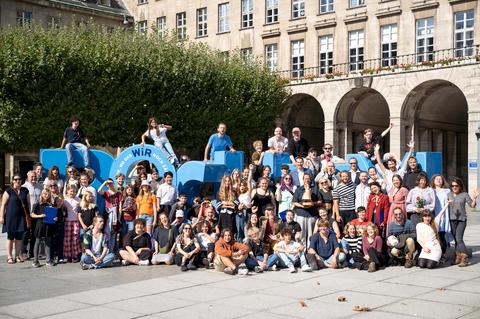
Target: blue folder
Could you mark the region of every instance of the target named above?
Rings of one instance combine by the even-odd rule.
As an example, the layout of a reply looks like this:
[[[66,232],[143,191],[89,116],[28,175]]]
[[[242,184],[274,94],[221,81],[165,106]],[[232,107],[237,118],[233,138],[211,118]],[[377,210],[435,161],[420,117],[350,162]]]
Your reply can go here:
[[[54,224],[55,222],[54,218],[57,217],[58,209],[54,207],[45,207],[44,212],[45,216],[43,222],[46,224]]]

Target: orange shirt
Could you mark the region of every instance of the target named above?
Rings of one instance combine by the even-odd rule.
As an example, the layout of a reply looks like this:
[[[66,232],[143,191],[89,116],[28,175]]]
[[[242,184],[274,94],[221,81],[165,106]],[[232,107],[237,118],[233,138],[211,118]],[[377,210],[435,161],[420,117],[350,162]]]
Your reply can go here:
[[[145,214],[152,215],[153,217],[154,211],[154,205],[156,205],[156,197],[153,193],[148,195],[140,196],[141,195],[137,196],[136,202],[139,208],[138,214],[140,215]]]

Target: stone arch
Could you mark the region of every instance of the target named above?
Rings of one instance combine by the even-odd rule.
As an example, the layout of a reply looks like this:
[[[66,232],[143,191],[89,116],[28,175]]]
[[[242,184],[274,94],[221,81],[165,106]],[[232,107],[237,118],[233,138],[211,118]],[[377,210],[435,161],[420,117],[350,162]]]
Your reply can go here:
[[[410,91],[402,106],[401,118],[402,134],[402,149],[412,136],[412,132],[415,139],[417,151],[436,151],[442,153],[443,174],[448,178],[459,175],[466,184],[468,180],[467,164],[468,150],[468,104],[464,93],[454,84],[445,80],[435,79],[423,82]]]
[[[318,147],[319,153],[325,141],[325,117],[323,109],[317,99],[309,94],[302,93],[298,93],[291,96],[287,102],[287,108],[283,118],[283,125],[284,135],[291,138],[291,131],[293,127],[299,127],[302,132],[302,137],[308,140],[310,147]]]
[[[390,120],[390,112],[388,104],[386,100],[381,93],[371,88],[365,87],[352,89],[343,96],[338,103],[335,111],[334,122],[334,127],[335,131],[334,138],[335,148],[338,155],[343,157],[349,153],[357,153],[363,136],[363,131],[367,128],[371,128],[379,134],[388,127]],[[382,143],[383,152],[389,151],[390,145],[389,138],[385,138]]]

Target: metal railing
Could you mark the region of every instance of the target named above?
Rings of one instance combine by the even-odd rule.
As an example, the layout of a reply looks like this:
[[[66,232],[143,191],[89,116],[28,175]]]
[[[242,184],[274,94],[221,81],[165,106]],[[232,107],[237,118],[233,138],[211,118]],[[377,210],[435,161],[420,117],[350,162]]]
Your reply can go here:
[[[275,72],[280,77],[288,81],[293,82],[301,80],[320,81],[360,76],[371,76],[379,74],[385,74],[397,72],[404,72],[432,68],[452,66],[461,64],[480,63],[480,45],[470,46],[471,47],[453,48],[427,52],[402,55],[359,61],[352,61],[348,63],[334,64],[328,65],[327,61],[322,61],[320,66]]]

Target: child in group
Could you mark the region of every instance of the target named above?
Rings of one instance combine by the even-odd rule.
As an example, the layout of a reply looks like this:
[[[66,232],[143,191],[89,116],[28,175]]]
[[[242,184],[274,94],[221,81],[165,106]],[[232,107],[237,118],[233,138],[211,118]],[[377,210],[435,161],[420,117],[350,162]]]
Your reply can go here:
[[[120,239],[122,240],[125,235],[129,232],[133,230],[133,222],[136,218],[136,212],[137,208],[136,203],[136,199],[133,186],[127,183],[123,191],[123,201],[121,205],[121,220],[122,226]]]
[[[357,209],[357,214],[358,218],[352,220],[352,224],[356,227],[357,233],[357,234],[361,236],[365,233],[366,227],[369,223],[369,222],[366,218],[366,210],[364,206],[359,206]]]
[[[241,181],[238,188],[238,193],[239,193],[237,201],[239,202],[238,209],[236,216],[236,230],[237,228],[236,240],[240,242],[244,241],[246,233],[244,232],[246,223],[247,223],[247,219],[251,212],[252,203],[251,202],[251,195],[250,197],[251,190],[249,186],[251,182],[247,181]]]
[[[55,224],[48,224],[44,223],[44,218],[46,217],[45,212],[45,207],[53,207],[51,200],[51,193],[49,189],[44,189],[41,193],[39,203],[35,204],[31,217],[36,219],[36,225],[34,231],[34,235],[36,239],[34,247],[34,261],[32,265],[35,269],[36,268],[40,267],[39,258],[38,260],[41,241],[44,241],[45,245],[46,259],[46,266],[54,266],[55,264],[53,260],[52,242],[55,234]]]
[[[144,179],[141,184],[141,188],[136,200],[138,216],[139,219],[143,219],[146,223],[146,231],[150,236],[152,233],[153,225],[157,225],[157,199],[155,195],[151,191],[150,183]]]
[[[210,223],[203,219],[197,226],[198,231],[195,236],[199,244],[200,244],[201,250],[199,254],[199,257],[201,260],[206,269],[213,268],[214,246],[216,240],[216,236],[215,232],[212,232],[212,228]]]
[[[281,231],[282,240],[276,243],[274,247],[274,252],[278,255],[279,259],[278,261],[281,268],[286,268],[287,266],[291,274],[297,271],[295,267],[300,264],[302,272],[311,272],[312,270],[308,264],[305,255],[305,247],[299,243],[291,239],[291,235],[292,231],[287,227]]]
[[[80,228],[78,220],[78,214],[79,210],[80,198],[75,196],[76,192],[76,187],[69,185],[71,186],[67,186],[66,196],[63,202],[63,206],[66,210],[67,214],[65,221],[64,253],[64,257],[70,262],[78,262],[81,252],[81,245],[79,239]]]
[[[80,202],[79,209],[77,216],[80,226],[80,233],[79,237],[81,242],[83,242],[83,237],[85,233],[89,230],[93,229],[93,218],[99,215],[99,211],[94,199],[93,193],[89,191],[85,191]]]
[[[105,212],[107,215],[106,223],[104,231],[107,236],[108,247],[110,252],[115,252],[116,241],[117,227],[120,221],[119,214],[122,208],[121,207],[123,199],[122,193],[117,191],[115,188],[113,180],[108,177],[103,184],[99,187],[97,193],[104,198],[105,202]],[[105,192],[103,189],[106,185],[108,189]]]

